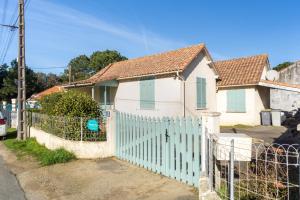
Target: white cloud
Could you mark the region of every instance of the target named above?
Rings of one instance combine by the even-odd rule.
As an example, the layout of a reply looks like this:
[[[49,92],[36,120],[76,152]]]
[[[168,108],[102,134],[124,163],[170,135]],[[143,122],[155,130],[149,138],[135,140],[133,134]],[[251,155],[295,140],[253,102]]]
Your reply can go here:
[[[31,11],[31,18],[40,22],[41,23],[47,23],[62,28],[71,28],[92,29],[100,32],[104,32],[126,40],[134,43],[143,46],[146,51],[150,49],[156,51],[179,47],[184,45],[184,43],[176,41],[162,37],[157,34],[143,28],[140,30],[135,30],[134,28],[125,26],[116,22],[110,22],[107,20],[98,18],[93,16],[71,8],[44,0],[33,0],[30,6]]]

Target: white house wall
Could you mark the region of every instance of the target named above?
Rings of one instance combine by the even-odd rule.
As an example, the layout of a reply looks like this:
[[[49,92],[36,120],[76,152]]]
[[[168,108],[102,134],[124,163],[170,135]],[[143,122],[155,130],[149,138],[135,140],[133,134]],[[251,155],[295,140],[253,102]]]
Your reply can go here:
[[[208,66],[208,61],[207,57],[203,55],[205,54],[199,54],[198,56],[184,72],[184,76],[186,77],[185,88],[186,113],[186,115],[195,116],[200,116],[201,112],[212,111],[217,111],[216,87],[216,75],[213,69]],[[206,99],[207,105],[205,109],[198,109],[197,106],[197,102],[196,81],[197,77],[206,78]],[[183,92],[183,86],[182,88],[182,94]]]
[[[171,116],[182,116],[181,86],[181,81],[172,77],[168,77],[166,78],[159,78],[155,79],[155,109],[151,110],[143,109],[140,108],[140,84],[139,80],[129,81],[121,81],[118,87],[115,98],[115,106],[116,110],[123,112],[141,115],[146,116],[156,117]]]
[[[221,89],[217,92],[218,110],[221,114],[220,121],[221,125],[234,125],[238,124],[251,125],[259,125],[260,123],[260,112],[265,109],[269,108],[269,88],[251,86],[253,87],[244,87],[235,88]],[[246,112],[244,113],[237,113],[227,112],[227,93],[228,89],[243,89],[241,88],[245,89],[246,95],[245,99],[246,101]]]

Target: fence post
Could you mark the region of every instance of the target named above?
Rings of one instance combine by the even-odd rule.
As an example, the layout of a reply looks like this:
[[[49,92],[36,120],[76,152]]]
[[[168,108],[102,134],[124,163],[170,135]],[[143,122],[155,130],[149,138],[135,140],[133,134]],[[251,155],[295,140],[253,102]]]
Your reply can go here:
[[[209,160],[208,155],[209,155],[208,142],[209,139],[211,135],[218,134],[220,133],[220,113],[216,112],[204,112],[200,114],[202,119],[201,121],[202,125],[201,142],[201,174],[205,176],[209,175],[208,174],[208,168],[207,170]]]
[[[6,101],[2,101],[3,108],[2,106],[3,110],[6,110],[7,102]]]
[[[83,141],[83,119],[84,118],[80,117],[80,129],[81,127],[80,131],[81,137],[81,141]]]
[[[230,172],[229,177],[230,175],[229,180],[230,178],[229,182],[230,196],[230,200],[234,200],[234,141],[232,138],[231,143],[230,159]]]
[[[208,145],[209,149],[207,150],[209,150],[208,155],[208,163],[209,161],[208,168],[209,184],[209,186],[210,191],[213,191],[213,148],[212,150],[213,146],[212,137],[209,137],[208,140]]]

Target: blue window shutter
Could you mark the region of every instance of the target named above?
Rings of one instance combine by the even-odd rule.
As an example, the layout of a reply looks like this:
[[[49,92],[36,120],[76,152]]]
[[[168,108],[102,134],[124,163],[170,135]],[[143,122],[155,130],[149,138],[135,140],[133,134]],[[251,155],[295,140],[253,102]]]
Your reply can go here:
[[[228,90],[227,93],[227,111],[230,112],[246,112],[246,104],[245,89],[236,89],[232,90]]]
[[[201,78],[197,77],[196,81],[196,85],[197,101],[197,108],[206,108],[206,80],[205,78]]]
[[[140,80],[140,108],[143,109],[154,109],[155,107],[155,80],[153,79],[148,79],[144,80]]]

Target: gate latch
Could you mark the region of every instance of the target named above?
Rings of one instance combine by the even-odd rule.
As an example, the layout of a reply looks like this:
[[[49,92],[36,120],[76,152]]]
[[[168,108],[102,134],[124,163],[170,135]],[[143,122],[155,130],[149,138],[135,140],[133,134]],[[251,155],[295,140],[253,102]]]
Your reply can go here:
[[[169,138],[168,131],[166,128],[165,134],[166,142],[168,142],[168,136]]]

